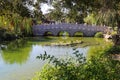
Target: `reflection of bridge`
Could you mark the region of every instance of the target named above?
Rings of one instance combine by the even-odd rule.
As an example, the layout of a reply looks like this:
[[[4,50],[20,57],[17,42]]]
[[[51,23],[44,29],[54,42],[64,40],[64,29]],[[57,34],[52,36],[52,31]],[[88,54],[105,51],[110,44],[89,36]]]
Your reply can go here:
[[[83,34],[83,36],[88,36],[86,37],[94,36],[96,32],[101,32],[106,33],[107,31],[107,27],[99,26],[95,26],[80,24],[74,24],[66,23],[62,23],[60,24],[48,24],[44,25],[46,24],[38,25],[34,25],[33,28],[33,34],[36,36],[43,36],[46,34],[44,33],[50,32],[54,35],[52,36],[58,36],[61,31],[65,31],[69,33],[69,36],[75,36],[73,35],[77,32],[82,32]]]

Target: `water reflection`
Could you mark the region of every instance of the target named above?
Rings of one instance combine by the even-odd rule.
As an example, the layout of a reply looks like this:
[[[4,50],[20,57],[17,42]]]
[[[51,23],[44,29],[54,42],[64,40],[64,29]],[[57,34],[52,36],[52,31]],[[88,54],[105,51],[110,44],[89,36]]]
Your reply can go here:
[[[76,46],[75,47],[81,54],[82,52],[84,56],[86,56],[90,55],[96,50],[96,55],[97,53],[97,52],[101,51],[102,47],[105,48],[106,48],[106,45],[104,44],[108,44],[102,39],[93,38],[89,38],[71,37],[61,38],[63,37],[47,37],[43,38],[39,37],[40,38],[34,38],[26,40],[24,39],[14,40],[16,41],[10,42],[7,46],[7,50],[6,48],[2,48],[2,52],[0,49],[0,80],[30,80],[34,74],[36,72],[40,70],[44,64],[46,62],[44,62],[40,60],[35,58],[46,51],[48,54],[53,55],[56,57],[63,57],[61,58],[68,56],[68,55],[73,56],[72,54],[73,52],[73,47],[69,46],[44,46],[47,44],[55,43],[64,42],[68,42],[79,40],[83,41],[83,43]],[[89,54],[90,52],[91,54]],[[94,53],[93,55],[95,55]]]
[[[105,51],[109,49],[112,45],[112,44],[104,42],[103,43],[102,45],[95,46],[91,46],[88,51],[87,54],[87,58],[88,60],[92,57],[94,56],[99,57],[100,54],[104,54]],[[104,44],[104,45],[103,46],[103,44]]]
[[[4,48],[1,53],[1,55],[4,61],[8,64],[15,64],[13,63],[21,64],[26,62],[30,55],[29,52],[30,54],[31,49],[30,45],[28,45],[26,40],[22,39],[18,39],[20,40],[16,40],[12,42],[11,42],[7,45],[7,49]]]
[[[106,43],[103,39],[97,38],[75,38],[77,37],[71,38],[70,37],[62,38],[64,37],[60,38],[62,37],[57,38],[53,38],[49,37],[51,38],[47,37],[49,38],[39,38],[39,40],[38,39],[38,37],[36,43],[35,40],[31,42],[28,43],[28,40],[24,39],[19,39],[11,42],[7,45],[7,49],[5,48],[3,48],[2,52],[0,52],[1,53],[1,57],[0,58],[2,57],[3,61],[8,64],[12,64],[16,63],[18,64],[22,64],[26,62],[30,56],[30,53],[33,48],[35,48],[35,44],[38,45],[38,42],[38,41],[41,42],[39,45],[41,45],[42,42],[44,44],[48,43],[46,44],[50,44],[53,42],[47,40],[49,40],[49,39],[53,41],[54,42],[64,41],[65,42],[77,40],[77,39],[83,41],[83,44],[79,44],[76,46],[81,47],[82,47],[84,48],[80,51],[82,54],[82,50],[84,50],[85,47],[89,46],[90,48],[87,55],[88,57],[92,55],[96,55],[94,54],[100,51],[101,51],[107,47],[105,46],[109,46],[110,45],[106,45],[110,43]],[[65,49],[65,51],[71,51],[72,48],[70,48],[70,50],[69,49],[69,48],[65,46],[63,51],[63,47],[62,46],[62,51],[61,48],[56,46],[54,47],[56,48],[54,48],[50,46],[46,46],[44,47],[43,45],[44,50],[45,48],[48,54],[52,51],[51,55],[52,53],[55,54],[56,52],[56,55],[61,54]],[[39,50],[40,53],[41,48],[39,47],[40,48],[35,50]],[[52,50],[53,48],[53,52]],[[61,51],[60,53],[60,49]],[[48,50],[49,49],[51,50]],[[56,50],[57,49],[59,50]]]

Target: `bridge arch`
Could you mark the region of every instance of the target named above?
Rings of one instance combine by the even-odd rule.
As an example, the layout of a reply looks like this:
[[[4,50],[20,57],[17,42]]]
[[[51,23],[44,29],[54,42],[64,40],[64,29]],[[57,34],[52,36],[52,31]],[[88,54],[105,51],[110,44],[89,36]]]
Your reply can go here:
[[[52,31],[45,31],[43,34],[43,36],[53,36],[54,35]]]
[[[73,33],[73,36],[78,37],[83,37],[84,35],[85,34],[81,31],[77,31]]]
[[[98,31],[94,33],[94,37],[99,37],[100,38],[104,36],[103,33],[104,32]]]
[[[59,36],[70,36],[70,33],[68,31],[64,31],[62,30],[63,31],[58,31],[57,34]]]

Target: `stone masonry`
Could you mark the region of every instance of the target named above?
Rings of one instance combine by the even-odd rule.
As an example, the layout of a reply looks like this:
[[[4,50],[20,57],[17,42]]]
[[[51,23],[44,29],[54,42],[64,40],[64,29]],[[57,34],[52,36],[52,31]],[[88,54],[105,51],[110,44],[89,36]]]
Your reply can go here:
[[[58,36],[59,34],[59,32],[64,31],[68,32],[69,34],[69,36],[75,36],[73,35],[77,32],[82,32],[83,34],[83,36],[87,37],[91,37],[95,35],[97,32],[101,32],[106,33],[108,28],[105,26],[95,26],[89,25],[79,24],[65,23],[61,23],[57,24],[48,24],[34,25],[33,28],[33,32],[34,36],[44,36],[46,32],[50,32],[54,35],[52,36]]]

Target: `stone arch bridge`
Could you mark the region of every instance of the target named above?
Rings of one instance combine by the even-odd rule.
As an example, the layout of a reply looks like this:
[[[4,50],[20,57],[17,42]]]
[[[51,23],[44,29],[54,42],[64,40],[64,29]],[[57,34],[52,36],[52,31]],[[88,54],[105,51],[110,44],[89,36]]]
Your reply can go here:
[[[65,23],[62,23],[58,24],[48,24],[34,25],[33,28],[33,34],[36,36],[44,36],[46,32],[50,32],[54,35],[52,36],[58,36],[59,32],[64,31],[68,32],[69,34],[69,36],[75,36],[73,35],[77,32],[82,32],[83,34],[83,36],[87,37],[91,37],[95,35],[97,32],[101,32],[106,33],[108,29],[108,27],[104,26],[94,26],[90,25],[78,24]]]

